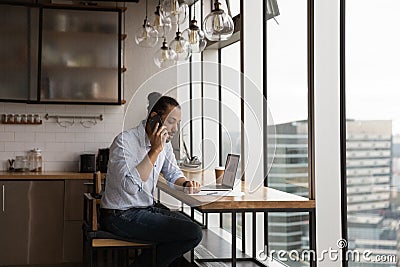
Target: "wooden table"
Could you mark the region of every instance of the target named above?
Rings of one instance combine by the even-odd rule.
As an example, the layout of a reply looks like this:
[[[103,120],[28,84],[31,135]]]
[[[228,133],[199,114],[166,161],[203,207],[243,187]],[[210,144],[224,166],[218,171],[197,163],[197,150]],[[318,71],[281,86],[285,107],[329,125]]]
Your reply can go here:
[[[306,198],[271,188],[261,186],[254,192],[250,192],[246,183],[242,181],[240,186],[245,195],[239,196],[213,196],[209,195],[205,196],[188,195],[181,190],[173,188],[162,179],[159,179],[158,185],[158,192],[162,191],[191,207],[191,217],[194,221],[194,209],[204,213],[231,213],[232,217],[232,253],[231,258],[209,259],[196,259],[199,261],[227,261],[231,262],[232,266],[236,266],[236,261],[248,260],[252,261],[261,266],[264,266],[256,259],[256,212],[264,212],[264,226],[266,229],[267,216],[268,212],[292,212],[301,211],[309,213],[309,234],[310,250],[315,250],[316,246],[315,241],[315,200],[310,200]],[[252,235],[252,239],[253,252],[251,258],[236,258],[236,214],[240,213],[244,214],[246,212],[251,212],[253,216]],[[187,178],[205,184],[214,178],[213,172],[202,172],[185,173]],[[245,227],[242,227],[242,250],[245,254]],[[310,260],[310,266],[316,266],[314,261]],[[264,244],[267,245],[267,236],[264,236]],[[194,262],[194,254],[192,250],[191,261]]]

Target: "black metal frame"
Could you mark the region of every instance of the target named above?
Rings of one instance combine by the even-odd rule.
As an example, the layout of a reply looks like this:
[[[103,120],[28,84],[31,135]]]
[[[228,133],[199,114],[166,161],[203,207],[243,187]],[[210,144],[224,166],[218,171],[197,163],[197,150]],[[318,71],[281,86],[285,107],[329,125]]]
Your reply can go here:
[[[347,176],[346,171],[346,107],[345,80],[346,76],[345,59],[345,7],[346,0],[340,0],[340,66],[340,159],[341,189],[341,230],[343,239],[348,240],[347,217],[347,184],[346,180]],[[346,245],[343,249],[342,258],[342,267],[348,267],[348,262],[346,259],[346,254],[348,249]]]
[[[231,230],[231,258],[208,258],[194,259],[194,250],[191,251],[190,255],[191,263],[200,262],[230,262],[232,267],[236,266],[236,262],[249,261],[261,266],[266,266],[257,259],[256,246],[257,234],[256,236],[257,223],[256,218],[257,212],[262,212],[264,217],[264,245],[267,245],[268,227],[267,220],[268,222],[268,212],[309,212],[309,233],[310,251],[316,251],[316,242],[315,235],[316,231],[315,224],[316,219],[315,208],[283,208],[278,210],[269,208],[239,209],[225,209],[208,211],[204,211],[200,208],[191,207],[191,212],[190,216],[183,212],[183,210],[180,212],[189,217],[194,221],[200,224],[203,228],[207,229],[207,224],[197,222],[194,217],[194,210],[196,210],[206,215],[207,219],[209,213],[218,213],[221,215],[224,213],[230,213],[232,217]],[[242,214],[242,253],[246,254],[245,243],[246,241],[244,232],[245,230],[245,213],[252,213],[252,255],[248,257],[238,258],[236,255],[237,244],[236,239],[237,236],[236,231],[236,214]],[[310,258],[310,267],[316,267],[316,261],[312,258]]]

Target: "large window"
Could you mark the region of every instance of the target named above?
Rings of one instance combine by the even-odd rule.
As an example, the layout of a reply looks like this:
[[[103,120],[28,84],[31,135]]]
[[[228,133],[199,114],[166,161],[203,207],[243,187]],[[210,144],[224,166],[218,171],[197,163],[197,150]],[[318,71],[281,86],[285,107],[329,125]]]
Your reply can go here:
[[[400,37],[393,32],[393,25],[400,25],[400,18],[397,13],[400,7],[400,2],[393,0],[383,0],[378,2],[370,0],[348,0],[346,4],[345,44],[346,56],[345,60],[346,72],[346,92],[345,97],[346,121],[346,175],[343,182],[347,183],[347,219],[348,249],[362,252],[367,250],[372,253],[372,261],[366,262],[349,261],[348,266],[377,266],[374,258],[384,256],[388,259],[379,266],[395,266],[394,257],[398,252],[400,205],[400,199],[398,195],[400,184],[400,106],[398,102],[399,96],[400,78],[398,71]]]
[[[268,137],[269,146],[274,145],[276,149],[274,154],[267,157],[274,157],[273,163],[267,178],[267,186],[308,198],[308,178],[308,109],[309,105],[308,100],[309,85],[308,80],[308,45],[309,47],[307,25],[308,13],[307,8],[309,4],[307,0],[278,0],[278,6],[280,15],[276,17],[277,22],[272,19],[267,21],[266,38],[265,43],[267,47],[266,75],[267,87],[267,100],[273,122],[275,126],[275,138]],[[268,214],[269,235],[268,240],[269,250],[300,251],[309,248],[308,235],[308,214],[303,212],[280,213],[272,212]],[[306,262],[297,261],[288,263],[291,266],[301,266],[310,264]],[[269,153],[274,151],[268,148]]]

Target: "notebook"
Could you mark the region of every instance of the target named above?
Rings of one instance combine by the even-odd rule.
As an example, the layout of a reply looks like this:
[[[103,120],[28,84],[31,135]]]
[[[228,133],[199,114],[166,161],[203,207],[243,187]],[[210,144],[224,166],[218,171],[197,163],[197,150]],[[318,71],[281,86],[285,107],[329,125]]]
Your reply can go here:
[[[222,184],[220,185],[210,185],[202,187],[201,186],[201,191],[228,191],[233,189],[235,181],[237,170],[239,163],[240,155],[232,154],[228,154],[227,157],[225,166],[225,170],[222,179]]]

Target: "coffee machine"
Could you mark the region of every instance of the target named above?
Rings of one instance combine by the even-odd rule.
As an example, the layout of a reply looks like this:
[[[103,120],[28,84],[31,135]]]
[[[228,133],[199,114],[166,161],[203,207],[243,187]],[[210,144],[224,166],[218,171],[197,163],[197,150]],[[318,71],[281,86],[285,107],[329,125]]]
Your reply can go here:
[[[97,162],[97,170],[101,172],[102,173],[107,173],[107,168],[109,157],[109,153],[110,149],[108,148],[100,148],[102,149],[98,149]]]

